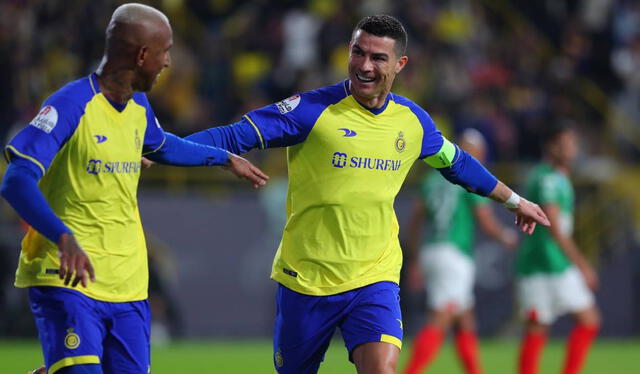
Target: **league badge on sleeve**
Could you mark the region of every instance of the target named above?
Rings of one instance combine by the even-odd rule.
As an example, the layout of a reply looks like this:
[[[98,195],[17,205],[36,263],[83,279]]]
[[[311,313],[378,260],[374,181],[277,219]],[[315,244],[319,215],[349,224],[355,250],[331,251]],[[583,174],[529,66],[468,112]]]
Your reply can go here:
[[[48,105],[43,107],[36,117],[29,124],[43,131],[48,134],[54,129],[57,123],[58,119],[58,115],[57,110],[52,106]]]
[[[292,111],[293,110],[299,105],[301,99],[300,95],[295,95],[290,97],[275,104],[281,114],[285,114]]]

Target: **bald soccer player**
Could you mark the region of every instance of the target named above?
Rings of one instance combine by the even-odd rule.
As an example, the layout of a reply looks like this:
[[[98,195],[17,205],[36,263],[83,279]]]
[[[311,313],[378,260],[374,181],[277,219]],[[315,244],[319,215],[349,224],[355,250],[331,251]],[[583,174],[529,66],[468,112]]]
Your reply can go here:
[[[150,371],[150,315],[147,297],[148,279],[147,251],[137,205],[137,191],[142,155],[158,163],[187,166],[220,165],[259,188],[268,177],[247,161],[222,149],[190,142],[163,131],[144,93],[150,90],[161,71],[169,66],[172,31],[167,17],[155,9],[141,4],[125,4],[116,9],[106,31],[106,46],[103,59],[96,72],[66,85],[47,98],[37,116],[9,142],[4,154],[10,163],[4,178],[1,193],[30,227],[23,241],[15,283],[16,287],[27,287],[48,373],[118,373],[145,374]]]

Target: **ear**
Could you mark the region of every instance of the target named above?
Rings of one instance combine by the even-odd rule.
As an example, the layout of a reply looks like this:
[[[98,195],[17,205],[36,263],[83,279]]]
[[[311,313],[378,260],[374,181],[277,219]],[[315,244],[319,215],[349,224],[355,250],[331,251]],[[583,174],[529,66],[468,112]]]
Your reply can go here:
[[[406,65],[408,61],[408,57],[407,56],[403,56],[396,62],[395,69],[396,74],[400,72]]]
[[[145,44],[139,48],[137,53],[136,56],[136,65],[140,67],[143,66],[145,61],[148,54],[148,48]]]

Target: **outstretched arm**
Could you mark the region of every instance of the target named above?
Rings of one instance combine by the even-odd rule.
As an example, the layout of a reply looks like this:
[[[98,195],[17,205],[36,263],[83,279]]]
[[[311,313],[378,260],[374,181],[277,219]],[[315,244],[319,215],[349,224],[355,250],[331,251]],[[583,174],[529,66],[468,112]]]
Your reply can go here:
[[[545,226],[549,226],[550,222],[544,211],[536,204],[521,197],[499,180],[498,183],[488,196],[495,201],[503,204],[510,210],[516,214],[515,224],[521,228],[521,231],[530,235],[532,234],[537,223],[539,223]]]
[[[516,223],[524,233],[532,234],[537,222],[548,227],[549,221],[545,214],[539,206],[519,196],[494,176],[473,157],[443,137],[443,143],[439,151],[425,158],[425,162],[438,169],[443,176],[451,182],[460,185],[470,191],[480,195],[487,196],[496,201],[504,204],[509,209],[516,214]]]
[[[165,133],[166,139],[162,147],[152,153],[146,154],[145,157],[155,162],[171,165],[180,166],[210,166],[219,165],[230,171],[240,178],[247,179],[256,188],[263,186],[269,178],[267,175],[248,161],[225,150],[217,147],[193,142],[176,136],[170,133]]]
[[[257,131],[247,119],[243,118],[241,121],[228,125],[210,128],[190,135],[184,138],[187,140],[201,144],[220,148],[236,154],[242,154],[247,152],[252,149],[261,147],[261,142]]]

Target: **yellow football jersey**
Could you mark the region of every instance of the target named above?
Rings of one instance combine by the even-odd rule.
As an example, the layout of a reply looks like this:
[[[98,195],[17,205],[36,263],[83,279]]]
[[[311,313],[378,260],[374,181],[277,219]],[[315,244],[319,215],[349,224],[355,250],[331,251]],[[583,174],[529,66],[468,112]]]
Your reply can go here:
[[[350,93],[348,80],[338,84],[298,95],[249,113],[245,117],[255,128],[259,136],[262,148],[288,146],[288,172],[287,219],[282,238],[273,263],[272,278],[296,292],[313,295],[331,295],[381,281],[399,282],[402,254],[398,238],[399,228],[393,205],[395,199],[414,161],[448,151],[449,158],[456,149],[444,139],[424,110],[406,98],[390,93],[385,104],[381,109],[371,110],[360,105]]]
[[[48,98],[36,118],[11,140],[5,151],[7,158],[22,157],[35,163],[45,173],[38,186],[55,213],[71,230],[81,246],[88,254],[95,270],[97,282],[75,289],[94,299],[113,302],[133,301],[147,299],[148,277],[147,251],[137,205],[137,190],[143,150],[152,151],[161,147],[165,137],[144,94],[136,93],[125,106],[114,105],[100,92],[95,73],[90,76],[68,84]],[[15,283],[17,287],[40,286],[66,287],[58,276],[59,263],[57,246],[30,227],[23,241]]]

